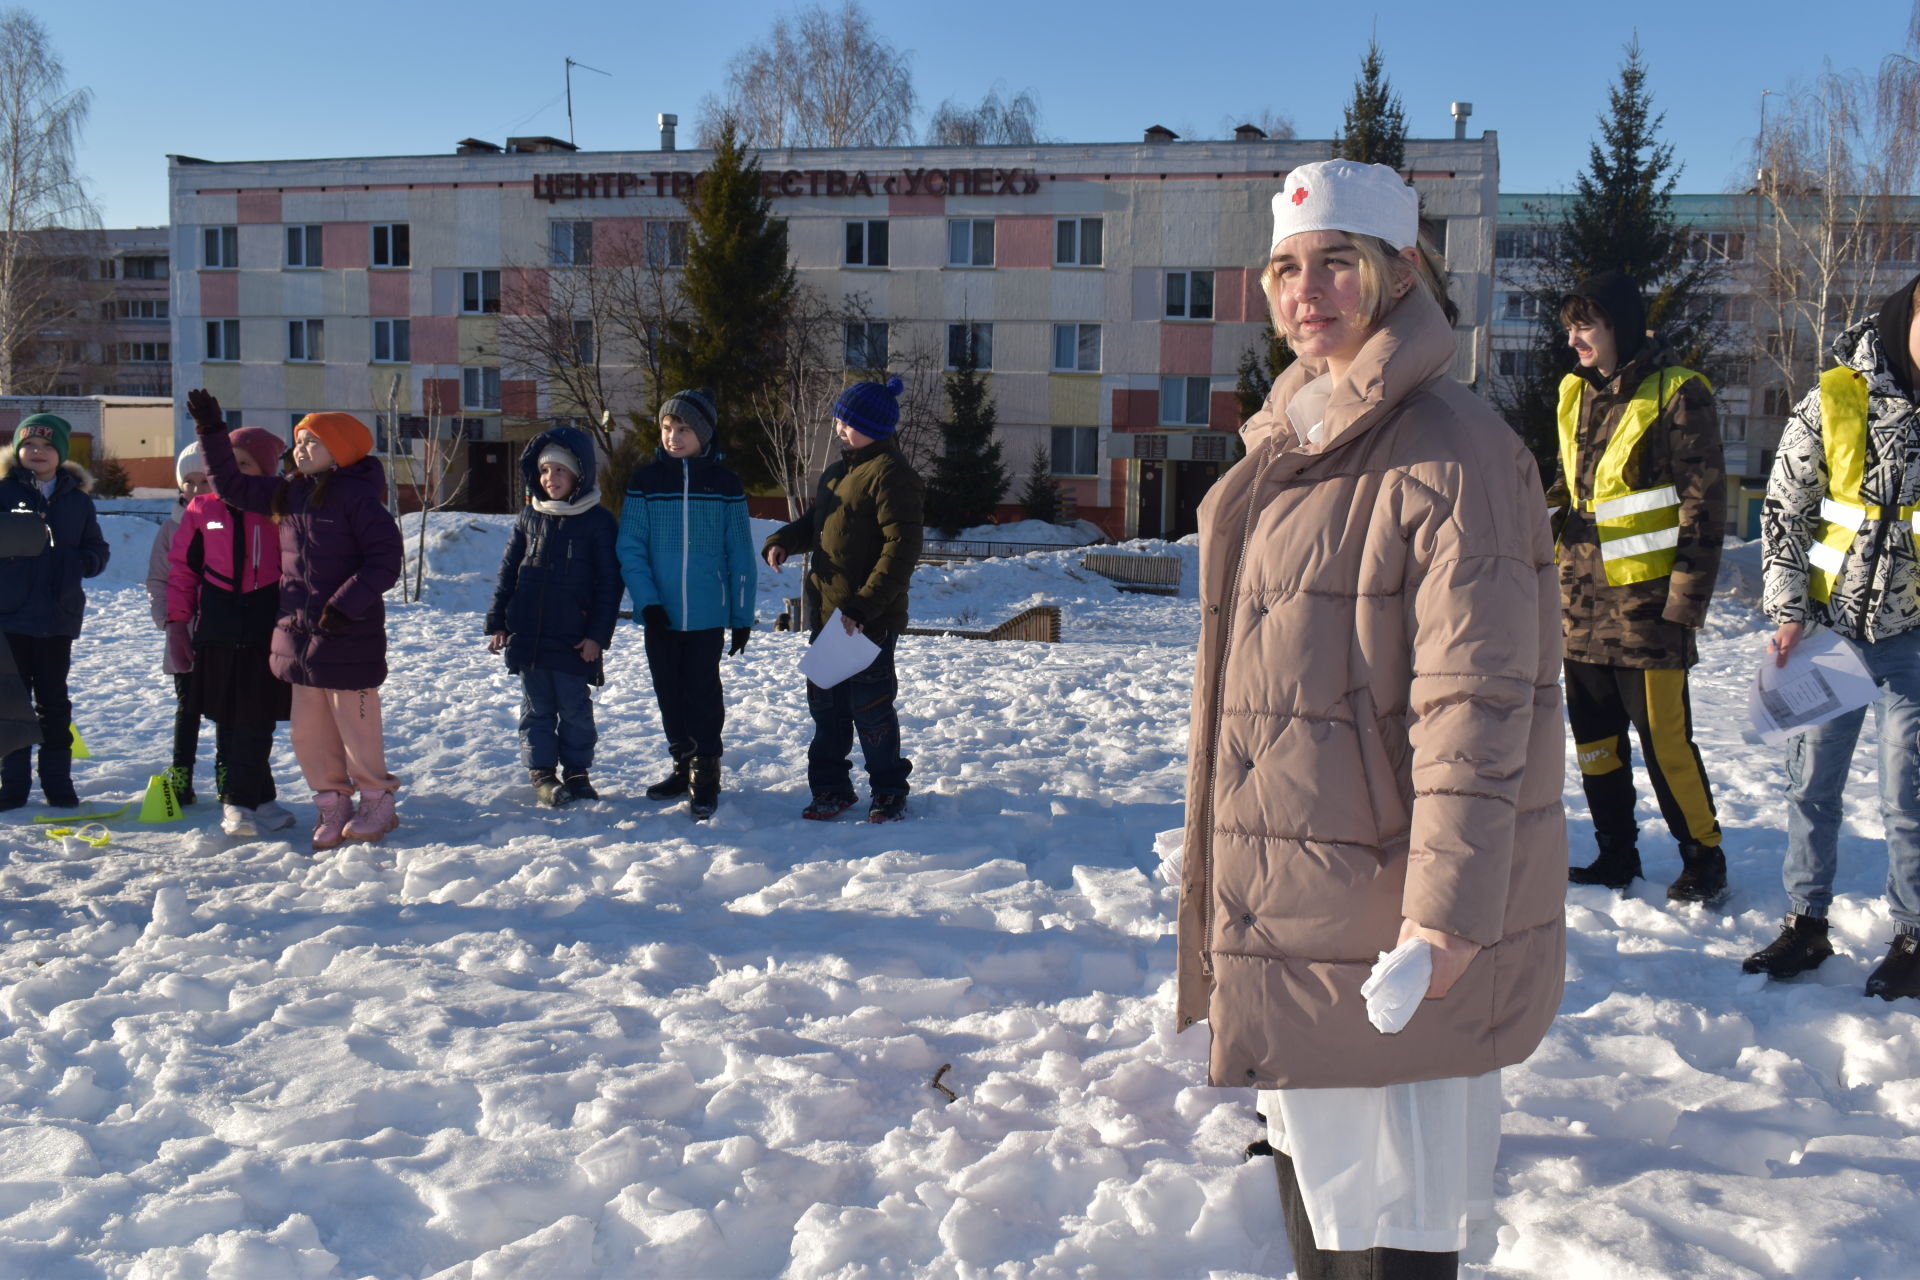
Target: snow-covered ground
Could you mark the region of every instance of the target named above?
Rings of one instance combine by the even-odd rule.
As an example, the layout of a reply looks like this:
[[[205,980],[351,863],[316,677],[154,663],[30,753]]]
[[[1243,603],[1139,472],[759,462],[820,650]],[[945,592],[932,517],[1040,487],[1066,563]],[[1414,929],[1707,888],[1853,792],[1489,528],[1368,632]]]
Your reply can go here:
[[[914,613],[923,622],[987,623],[1039,601],[1063,607],[1066,642],[1053,646],[910,638],[901,644],[903,722],[915,767],[912,821],[885,826],[803,823],[801,638],[762,631],[725,669],[730,699],[724,804],[710,825],[636,797],[663,764],[637,637],[622,632],[600,702],[602,802],[557,812],[531,807],[515,747],[516,684],[485,651],[479,625],[506,521],[449,515],[433,526],[427,600],[392,607],[393,675],[385,690],[390,760],[406,781],[402,828],[383,845],[312,856],[300,839],[226,840],[205,801],[173,827],[117,823],[106,848],[41,835],[30,806],[0,828],[0,1277],[268,1280],[365,1277],[1286,1276],[1271,1162],[1240,1158],[1259,1131],[1247,1093],[1202,1086],[1204,1032],[1171,1033],[1172,905],[1155,836],[1179,827],[1195,613],[1192,546],[1147,547],[1187,558],[1187,596],[1123,596],[1063,551],[918,572]],[[1739,974],[1738,959],[1771,937],[1781,911],[1779,753],[1743,740],[1745,683],[1766,634],[1751,608],[1751,568],[1736,552],[1704,643],[1694,696],[1738,891],[1723,912],[1669,909],[1656,879],[1626,896],[1575,889],[1564,1014],[1532,1061],[1508,1072],[1498,1215],[1466,1252],[1472,1277],[1907,1277],[1920,1257],[1920,1006],[1864,1000],[1859,988],[1892,932],[1879,893],[1884,866],[1864,749],[1845,840],[1834,959],[1809,982],[1771,987]],[[139,579],[152,523],[115,515],[116,565],[94,588],[75,673],[85,796],[118,805],[164,764],[171,705]],[[762,617],[799,588],[792,570],[762,573]],[[1677,870],[1650,804],[1646,848],[1656,878]],[[304,819],[306,797],[284,745],[275,768]],[[1585,852],[1589,829],[1573,782],[1574,847]]]

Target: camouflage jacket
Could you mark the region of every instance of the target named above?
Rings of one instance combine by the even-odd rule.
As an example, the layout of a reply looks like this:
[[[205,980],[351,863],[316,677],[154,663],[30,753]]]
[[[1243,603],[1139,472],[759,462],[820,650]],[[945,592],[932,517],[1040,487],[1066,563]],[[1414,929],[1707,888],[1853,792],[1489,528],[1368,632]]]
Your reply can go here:
[[[1763,610],[1774,623],[1825,623],[1851,640],[1875,642],[1920,626],[1920,567],[1906,521],[1865,520],[1842,564],[1831,600],[1821,604],[1810,596],[1808,549],[1815,536],[1828,486],[1820,393],[1817,385],[1797,404],[1781,436],[1769,480],[1763,514]],[[1899,387],[1885,363],[1874,322],[1868,320],[1845,331],[1833,346],[1837,362],[1865,374],[1868,380],[1867,453],[1860,495],[1866,504],[1892,508],[1920,502],[1920,411]]]
[[[1581,505],[1592,497],[1596,469],[1636,387],[1655,371],[1678,363],[1673,351],[1656,338],[1608,379],[1584,369],[1576,372],[1590,384],[1582,389],[1576,454],[1578,475],[1567,477],[1562,466],[1548,494],[1549,505],[1561,510],[1559,557],[1566,658],[1574,661],[1643,669],[1685,669],[1697,662],[1695,631],[1704,621],[1718,572],[1725,521],[1724,465],[1715,404],[1709,388],[1698,378],[1685,382],[1644,438],[1625,479],[1636,490],[1672,484],[1680,496],[1679,533],[1672,575],[1625,586],[1608,586],[1596,526]]]

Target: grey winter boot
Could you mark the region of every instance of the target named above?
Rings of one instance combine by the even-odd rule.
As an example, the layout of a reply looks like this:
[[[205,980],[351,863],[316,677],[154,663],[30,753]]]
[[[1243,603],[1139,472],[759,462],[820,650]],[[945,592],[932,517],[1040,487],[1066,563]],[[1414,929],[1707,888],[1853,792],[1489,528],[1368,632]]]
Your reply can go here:
[[[711,817],[717,808],[720,790],[720,759],[716,757],[694,757],[692,763],[689,812],[696,821],[703,821]]]
[[[553,769],[530,769],[530,779],[540,803],[555,808],[563,807],[574,799],[573,795],[564,787]]]

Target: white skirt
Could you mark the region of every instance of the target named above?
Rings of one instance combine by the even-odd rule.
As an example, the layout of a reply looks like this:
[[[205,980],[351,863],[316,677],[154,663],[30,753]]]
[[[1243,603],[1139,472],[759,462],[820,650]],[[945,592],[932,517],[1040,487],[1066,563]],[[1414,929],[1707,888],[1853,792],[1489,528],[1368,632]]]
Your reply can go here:
[[[1502,1097],[1499,1069],[1474,1078],[1456,1077],[1371,1088],[1315,1088],[1257,1091],[1260,1109],[1267,1119],[1270,1145],[1291,1158],[1316,1246],[1323,1250],[1353,1251],[1378,1247],[1447,1253],[1465,1247],[1470,1220],[1491,1215]]]

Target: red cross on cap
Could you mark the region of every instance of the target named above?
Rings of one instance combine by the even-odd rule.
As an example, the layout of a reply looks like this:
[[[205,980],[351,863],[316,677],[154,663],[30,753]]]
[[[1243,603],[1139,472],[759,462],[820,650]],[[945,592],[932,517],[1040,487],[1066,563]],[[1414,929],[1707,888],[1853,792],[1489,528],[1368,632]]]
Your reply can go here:
[[[1309,196],[1309,189],[1304,186],[1301,186],[1296,188],[1291,197],[1292,203],[1297,206],[1303,203]]]

